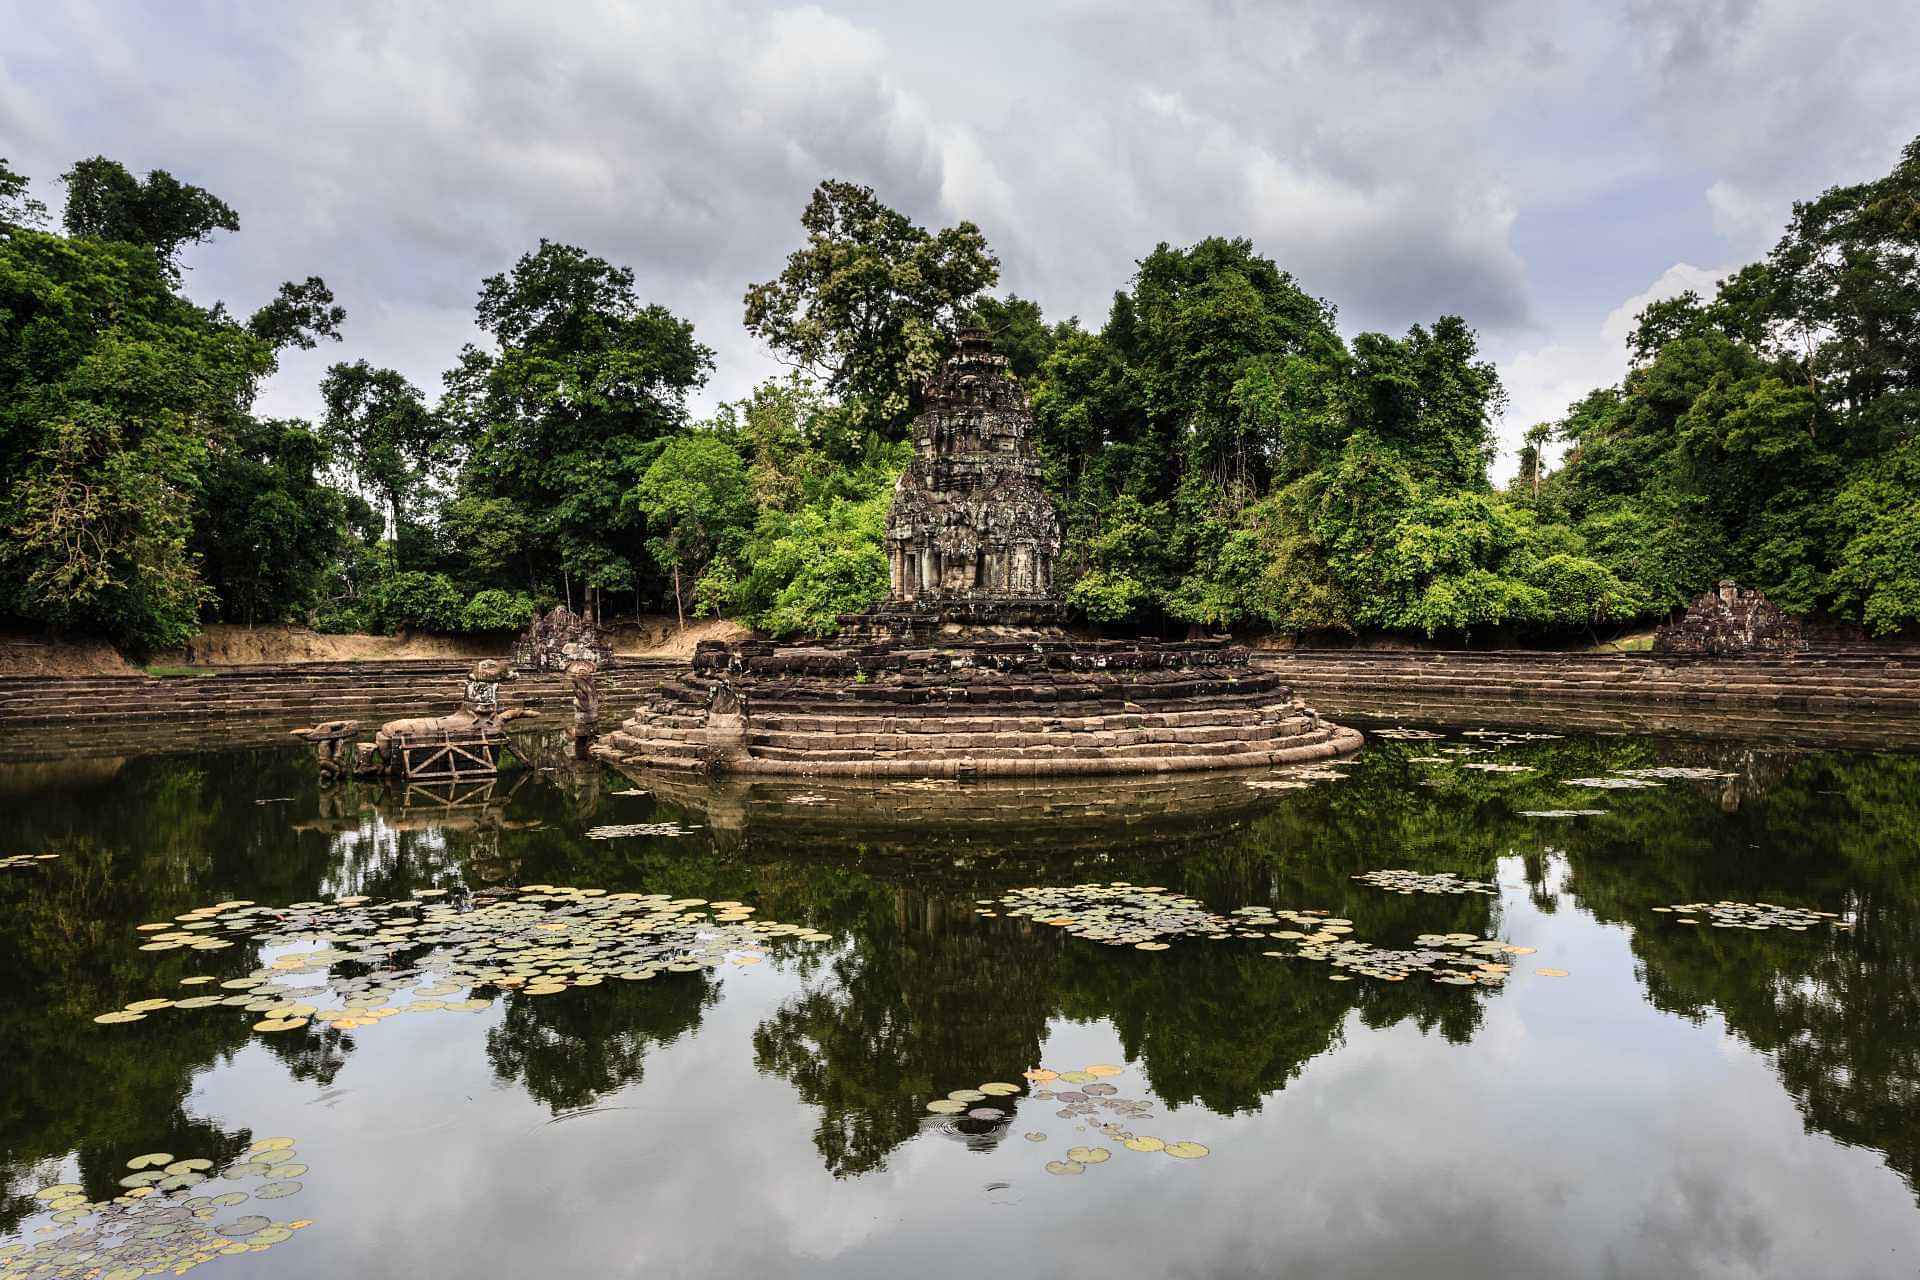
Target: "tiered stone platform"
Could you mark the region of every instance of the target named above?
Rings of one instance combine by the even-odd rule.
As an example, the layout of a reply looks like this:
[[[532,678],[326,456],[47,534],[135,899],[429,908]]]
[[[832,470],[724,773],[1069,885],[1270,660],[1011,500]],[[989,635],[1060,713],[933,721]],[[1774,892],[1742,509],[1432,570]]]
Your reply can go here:
[[[1321,759],[1359,748],[1360,733],[1321,721],[1313,709],[1296,702],[1280,675],[1252,668],[1247,650],[1224,642],[1172,644],[969,638],[922,646],[883,641],[822,646],[706,643],[699,647],[690,670],[667,683],[595,751],[602,759],[625,768],[851,777],[1012,777],[1163,772],[1263,766]]]

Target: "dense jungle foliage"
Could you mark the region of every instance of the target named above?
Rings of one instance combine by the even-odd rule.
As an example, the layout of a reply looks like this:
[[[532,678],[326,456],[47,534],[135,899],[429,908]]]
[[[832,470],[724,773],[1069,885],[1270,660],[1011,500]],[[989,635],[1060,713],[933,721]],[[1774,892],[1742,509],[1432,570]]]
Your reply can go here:
[[[1717,288],[1648,306],[1630,339],[1628,375],[1527,432],[1518,477],[1503,490],[1489,478],[1504,390],[1464,319],[1446,314],[1402,334],[1341,335],[1334,311],[1243,238],[1153,248],[1096,330],[994,289],[999,263],[971,222],[929,233],[854,183],[823,182],[802,215],[803,238],[777,277],[746,289],[743,324],[794,370],[701,421],[688,408],[714,361],[687,321],[642,298],[631,270],[548,240],[479,285],[475,318],[489,342],[459,351],[436,396],[362,360],[329,368],[317,422],[263,419],[253,406],[281,351],[338,339],[347,316],[319,277],[289,283],[246,316],[182,293],[180,251],[240,225],[220,198],[157,170],[142,179],[102,156],[71,168],[59,221],[0,160],[0,616],[151,649],[182,642],[202,621],[306,622],[324,630],[505,630],[557,600],[612,616],[655,610],[732,616],[780,636],[816,633],[885,594],[884,515],[922,383],[963,323],[985,324],[1031,394],[1048,481],[1067,529],[1059,583],[1079,618],[1122,627],[1566,635],[1660,616],[1723,576],[1760,588],[1785,607],[1895,631],[1920,621],[1920,140],[1889,175],[1802,202],[1776,249]]]

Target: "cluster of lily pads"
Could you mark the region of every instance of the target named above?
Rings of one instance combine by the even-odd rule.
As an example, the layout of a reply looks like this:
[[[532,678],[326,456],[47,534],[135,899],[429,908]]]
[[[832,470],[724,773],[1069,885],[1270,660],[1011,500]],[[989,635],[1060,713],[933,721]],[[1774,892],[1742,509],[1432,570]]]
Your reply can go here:
[[[57,854],[48,853],[44,854],[24,854],[0,856],[0,871],[34,866],[46,861],[55,860],[60,856]]]
[[[1255,938],[1271,936],[1263,931],[1283,921],[1307,928],[1319,927],[1327,913],[1279,911],[1260,907],[1241,908],[1229,917],[1213,913],[1195,898],[1174,894],[1162,886],[1139,886],[1126,882],[1050,887],[1029,887],[1014,890],[999,899],[980,899],[979,915],[1030,918],[1088,940],[1149,951],[1166,950],[1168,937]]]
[[[1702,902],[1653,907],[1654,912],[1676,914],[1675,923],[1691,925],[1699,924],[1703,916],[1712,927],[1763,930],[1779,927],[1802,933],[1818,923],[1829,922],[1839,929],[1852,929],[1852,922],[1841,919],[1838,913],[1782,906],[1774,904],[1723,901],[1714,903]]]
[[[1093,1064],[1076,1071],[1057,1072],[1043,1067],[1024,1073],[1035,1086],[1054,1084],[1070,1086],[1066,1088],[1035,1087],[1031,1095],[1035,1100],[1065,1103],[1056,1113],[1057,1118],[1078,1121],[1081,1128],[1094,1127],[1125,1150],[1146,1154],[1162,1154],[1178,1159],[1199,1159],[1211,1154],[1208,1147],[1193,1141],[1171,1141],[1135,1131],[1123,1122],[1147,1119],[1152,1109],[1149,1102],[1120,1096],[1119,1088],[1107,1081],[1122,1074],[1124,1069],[1114,1064]],[[1065,1158],[1046,1162],[1046,1172],[1061,1176],[1081,1175],[1088,1166],[1104,1163],[1114,1154],[1108,1146],[1076,1145],[1065,1151]],[[1030,1132],[1024,1136],[1033,1143],[1047,1140],[1045,1132]]]
[[[205,975],[184,978],[181,985],[210,990],[208,994],[138,1000],[94,1019],[103,1023],[133,1022],[161,1010],[234,1006],[262,1016],[255,1031],[293,1031],[313,1021],[348,1030],[404,1014],[478,1011],[489,1002],[468,996],[477,988],[518,989],[529,995],[551,995],[570,987],[595,986],[607,979],[644,980],[663,972],[686,972],[759,963],[772,940],[829,941],[831,936],[802,926],[753,919],[755,908],[739,902],[536,884],[480,902],[442,902],[445,890],[421,890],[413,899],[378,901],[358,896],[272,908],[235,900],[197,909],[168,922],[139,926],[154,937],[142,950],[233,945],[214,934],[225,933],[287,951],[248,974],[222,981]]]
[[[635,837],[682,837],[700,828],[687,826],[671,821],[653,823],[615,824],[592,827],[584,833],[588,839],[602,840]]]
[[[1062,1103],[1055,1116],[1080,1122],[1080,1129],[1094,1127],[1129,1151],[1159,1153],[1182,1159],[1201,1158],[1209,1154],[1209,1148],[1192,1141],[1167,1142],[1161,1138],[1133,1132],[1120,1121],[1144,1119],[1152,1113],[1147,1101],[1120,1097],[1118,1087],[1106,1081],[1122,1074],[1125,1068],[1112,1064],[1093,1064],[1077,1070],[1057,1071],[1042,1066],[1023,1072],[1030,1099]],[[1006,1082],[987,1082],[975,1088],[958,1089],[925,1104],[927,1112],[995,1123],[1006,1119],[1010,1111],[992,1103],[1021,1094],[1024,1086]],[[1044,1167],[1052,1175],[1076,1175],[1111,1158],[1113,1151],[1105,1146],[1077,1145],[1066,1150],[1064,1159],[1049,1160]],[[1031,1143],[1046,1142],[1049,1136],[1045,1131],[1028,1131],[1022,1136]]]
[[[0,1277],[88,1277],[92,1280],[128,1280],[165,1271],[178,1275],[217,1258],[263,1252],[290,1239],[312,1221],[249,1213],[221,1219],[224,1213],[249,1201],[275,1201],[300,1193],[308,1168],[299,1158],[292,1138],[276,1137],[254,1142],[243,1156],[219,1170],[206,1158],[177,1158],[170,1152],[151,1152],[129,1159],[119,1195],[92,1201],[78,1183],[57,1183],[39,1188],[33,1196],[52,1217],[35,1232],[47,1238],[33,1244],[22,1238],[0,1244]],[[260,1180],[250,1191],[240,1189],[242,1182]]]
[[[996,1122],[1006,1118],[1009,1111],[989,1104],[992,1099],[1015,1096],[1021,1092],[1021,1085],[1005,1082],[986,1082],[977,1087],[953,1090],[943,1098],[932,1100],[925,1105],[928,1112],[943,1115],[964,1115],[968,1118],[985,1122]]]
[[[1324,962],[1341,971],[1330,976],[1332,981],[1350,981],[1355,975],[1399,982],[1416,973],[1424,973],[1434,982],[1446,985],[1501,987],[1512,969],[1504,957],[1532,954],[1536,949],[1463,933],[1417,935],[1419,946],[1409,949],[1382,948],[1361,940],[1330,936],[1325,931],[1301,942],[1295,956]],[[1288,959],[1291,953],[1268,950],[1267,955]],[[1548,976],[1565,976],[1562,971],[1537,970]]]
[[[1297,910],[1245,905],[1223,915],[1208,910],[1196,899],[1171,893],[1163,887],[1113,882],[1017,889],[999,899],[980,899],[979,915],[1026,917],[1088,940],[1149,951],[1167,950],[1167,938],[1274,939],[1294,944],[1294,950],[1267,950],[1264,955],[1326,962],[1339,971],[1332,980],[1348,981],[1357,975],[1397,982],[1416,972],[1448,985],[1501,985],[1510,969],[1503,958],[1534,953],[1534,949],[1467,934],[1419,935],[1420,948],[1398,951],[1351,938],[1353,921],[1318,910]],[[1370,873],[1356,878],[1389,877],[1387,885],[1398,885],[1401,876],[1449,887],[1420,890],[1426,892],[1495,892],[1494,886],[1445,874],[1429,877],[1395,871]]]
[[[1498,774],[1519,774],[1537,772],[1536,766],[1500,761],[1474,761],[1465,757],[1487,754],[1492,750],[1559,738],[1558,734],[1481,729],[1465,731],[1462,736],[1478,740],[1476,745],[1460,744],[1431,748],[1428,754],[1407,757],[1410,763],[1434,765],[1453,764],[1463,769]],[[1709,767],[1670,765],[1612,770],[1605,775],[1564,780],[1563,785],[1596,790],[1634,790],[1661,786],[1668,780],[1713,781],[1732,779],[1737,774]],[[1373,732],[1376,738],[1423,742],[1441,742],[1445,735],[1437,732],[1399,727]],[[1540,818],[1568,818],[1603,815],[1605,810],[1575,808],[1522,811],[1522,816]],[[1436,785],[1430,779],[1422,785]]]
[[[1654,788],[1664,785],[1657,780],[1615,775],[1565,779],[1563,785],[1596,790],[1632,790]]]
[[[1420,894],[1436,895],[1473,893],[1498,894],[1497,886],[1491,883],[1464,878],[1450,872],[1425,874],[1403,869],[1381,869],[1357,874],[1351,877],[1378,888],[1403,895]]]

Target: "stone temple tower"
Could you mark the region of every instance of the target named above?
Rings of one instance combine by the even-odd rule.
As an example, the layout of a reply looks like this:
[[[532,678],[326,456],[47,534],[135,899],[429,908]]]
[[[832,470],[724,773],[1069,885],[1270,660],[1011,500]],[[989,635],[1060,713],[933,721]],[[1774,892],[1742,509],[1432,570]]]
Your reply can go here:
[[[1006,358],[993,353],[986,330],[961,330],[956,351],[927,385],[926,408],[913,424],[915,458],[898,482],[889,511],[886,536],[891,578],[889,600],[865,619],[898,630],[903,623],[1031,627],[1058,624],[1064,611],[1053,590],[1053,568],[1061,546],[1060,521],[1039,482],[1040,465],[1031,441],[1032,417],[1025,393],[1008,373]]]

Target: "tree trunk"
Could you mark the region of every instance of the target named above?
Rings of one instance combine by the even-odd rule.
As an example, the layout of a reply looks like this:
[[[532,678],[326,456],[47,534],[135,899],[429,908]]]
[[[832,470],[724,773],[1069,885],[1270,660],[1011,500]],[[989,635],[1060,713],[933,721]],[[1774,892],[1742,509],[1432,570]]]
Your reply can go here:
[[[684,612],[682,600],[680,569],[676,563],[673,572],[673,578],[677,620],[679,629],[684,631],[685,627]]]

